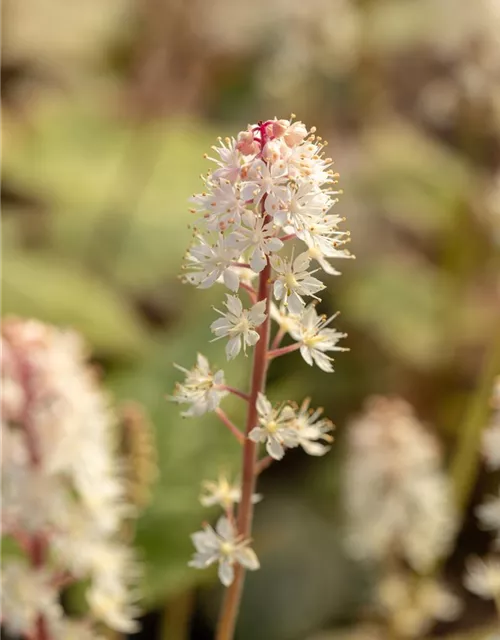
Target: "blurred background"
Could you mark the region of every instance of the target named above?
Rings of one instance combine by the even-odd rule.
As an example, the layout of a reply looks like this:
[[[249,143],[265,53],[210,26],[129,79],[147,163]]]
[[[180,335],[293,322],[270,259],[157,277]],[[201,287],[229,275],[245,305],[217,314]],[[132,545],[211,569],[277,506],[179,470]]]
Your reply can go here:
[[[189,569],[190,533],[211,516],[197,502],[201,480],[215,478],[220,468],[237,471],[239,448],[212,417],[183,421],[176,406],[165,401],[178,377],[173,361],[191,368],[198,350],[224,369],[232,386],[246,385],[250,362],[242,357],[227,367],[220,344],[209,344],[213,304],[221,298],[222,290],[199,291],[178,281],[183,254],[190,240],[188,198],[202,187],[199,175],[209,167],[203,157],[218,136],[233,135],[258,119],[288,118],[292,111],[327,140],[344,193],[336,211],[346,217],[356,261],[341,262],[342,276],[328,278],[322,311],[341,312],[335,327],[349,334],[332,376],[308,367],[296,353],[271,367],[268,395],[274,400],[311,398],[336,423],[336,442],[330,455],[316,461],[294,451],[263,475],[259,488],[266,498],[257,508],[254,545],[263,568],[248,577],[238,635],[239,640],[332,640],[355,637],[397,638],[397,634],[353,636],[370,618],[377,571],[350,558],[346,548],[342,481],[350,419],[362,412],[365,400],[374,394],[403,397],[440,443],[444,465],[458,502],[458,534],[440,570],[466,607],[454,622],[430,625],[427,637],[482,638],[494,622],[494,606],[467,593],[461,585],[466,555],[486,553],[491,537],[477,527],[473,509],[495,482],[480,460],[480,433],[490,420],[493,379],[500,370],[500,9],[499,0],[255,0],[249,4],[230,0],[4,0],[2,80],[3,132],[3,312],[76,328],[87,338],[106,385],[119,401],[131,401],[141,408],[156,444],[154,460],[149,447],[136,464],[158,466],[158,478],[137,529],[136,544],[145,565],[143,627],[136,639],[211,639],[220,596],[213,574]],[[241,406],[230,400],[227,412],[241,421]]]

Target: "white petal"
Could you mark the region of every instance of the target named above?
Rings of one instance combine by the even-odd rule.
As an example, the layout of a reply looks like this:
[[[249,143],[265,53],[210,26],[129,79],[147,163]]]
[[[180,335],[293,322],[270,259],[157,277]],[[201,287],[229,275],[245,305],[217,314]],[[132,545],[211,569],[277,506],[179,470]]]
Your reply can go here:
[[[265,311],[266,307],[266,300],[263,300],[256,303],[251,309],[249,314],[249,318],[255,326],[259,326],[263,322],[266,317]]]
[[[300,444],[306,453],[313,456],[321,456],[327,453],[330,449],[330,447],[324,445],[318,442],[313,442],[306,440],[302,440]]]
[[[234,270],[230,269],[226,269],[223,275],[223,279],[226,286],[231,290],[236,292],[239,288],[239,276]]]
[[[311,352],[309,348],[304,345],[300,347],[300,352],[303,358],[307,364],[311,366],[313,365],[313,361],[311,356]]]
[[[234,570],[232,565],[228,559],[225,558],[220,561],[219,565],[218,574],[220,580],[223,585],[227,587],[231,585],[234,579]]]
[[[334,371],[333,367],[331,363],[331,358],[324,354],[316,350],[314,350],[312,354],[313,359],[317,365],[320,369],[326,372],[332,372]]]
[[[247,335],[245,340],[246,344],[250,346],[254,346],[258,341],[260,337],[258,333],[256,331],[250,330],[247,333]]]
[[[232,525],[228,518],[222,515],[219,519],[216,525],[216,530],[219,535],[227,540],[232,540],[234,537],[234,530]]]
[[[272,412],[272,406],[270,402],[267,398],[263,393],[259,392],[258,394],[256,406],[258,411],[261,416],[265,416]]]
[[[281,460],[284,455],[284,450],[283,446],[279,443],[277,439],[271,436],[267,439],[266,449],[268,453],[273,459],[277,460]]]
[[[250,263],[251,268],[257,273],[260,273],[265,267],[267,263],[266,256],[262,250],[256,249],[253,253]]]
[[[228,342],[225,350],[227,359],[230,360],[235,358],[239,353],[241,349],[241,339],[239,334],[238,336],[231,338]]]
[[[309,266],[311,259],[308,252],[303,252],[294,260],[293,264],[293,268],[294,272],[306,271]]]
[[[250,570],[256,570],[260,568],[260,564],[258,559],[254,551],[248,547],[244,547],[237,550],[235,554],[235,558],[241,565]]]
[[[226,294],[226,301],[225,305],[230,313],[237,317],[240,317],[243,311],[243,306],[241,301],[238,296],[234,296],[232,295]]]
[[[280,301],[285,295],[285,290],[284,283],[279,279],[277,279],[274,284],[273,290],[275,298]]]
[[[300,297],[299,297],[297,293],[293,292],[288,299],[288,306],[290,313],[299,315],[302,311],[304,304]]]
[[[263,429],[259,427],[256,427],[250,431],[248,435],[248,438],[254,442],[258,443],[259,442],[263,441],[265,438],[265,433]]]

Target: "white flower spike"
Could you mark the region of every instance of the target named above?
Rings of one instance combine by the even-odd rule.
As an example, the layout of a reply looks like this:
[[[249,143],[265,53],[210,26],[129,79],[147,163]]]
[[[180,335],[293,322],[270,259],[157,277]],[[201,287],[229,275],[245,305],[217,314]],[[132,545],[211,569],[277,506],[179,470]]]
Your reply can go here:
[[[341,192],[336,187],[338,177],[331,168],[332,160],[324,155],[325,143],[293,115],[288,119],[274,119],[251,124],[234,138],[219,139],[212,157],[206,156],[216,167],[203,178],[204,191],[192,197],[195,213],[194,241],[186,256],[184,280],[201,289],[206,289],[217,283],[229,288],[220,316],[210,327],[216,339],[227,338],[226,357],[231,361],[241,352],[253,351],[250,389],[246,391],[226,385],[223,372],[212,373],[206,360],[199,356],[197,366],[186,374],[185,382],[177,385],[173,400],[189,406],[183,415],[192,417],[212,410],[243,449],[240,486],[233,486],[223,475],[215,482],[206,482],[200,501],[207,506],[220,506],[228,516],[219,520],[216,531],[207,526],[192,537],[198,551],[190,564],[201,569],[218,561],[221,581],[227,586],[233,583],[235,563],[251,569],[258,569],[258,561],[248,547],[254,502],[259,498],[254,493],[255,478],[274,460],[281,460],[288,449],[301,447],[308,455],[321,456],[330,449],[332,423],[321,416],[321,410],[310,410],[308,399],[298,408],[289,402],[274,409],[265,394],[267,370],[272,361],[300,348],[304,361],[330,373],[333,369],[331,352],[343,350],[337,343],[345,336],[329,326],[333,318],[319,317],[313,306],[305,306],[326,286],[315,273],[322,271],[329,275],[339,275],[329,260],[352,257],[343,247],[349,240],[349,233],[338,228],[344,219],[330,212]],[[233,594],[226,599],[220,623],[227,638],[232,637],[241,591],[242,571],[237,571]],[[242,428],[218,405],[228,393],[247,403],[246,429]],[[258,459],[258,443],[265,443],[268,455]],[[236,294],[240,289],[250,302],[246,307]],[[280,346],[287,332],[296,343]],[[278,324],[278,331],[271,337],[271,319]],[[291,243],[291,252],[286,251],[286,245]],[[303,247],[295,253],[296,243]],[[317,268],[310,270],[313,259]]]

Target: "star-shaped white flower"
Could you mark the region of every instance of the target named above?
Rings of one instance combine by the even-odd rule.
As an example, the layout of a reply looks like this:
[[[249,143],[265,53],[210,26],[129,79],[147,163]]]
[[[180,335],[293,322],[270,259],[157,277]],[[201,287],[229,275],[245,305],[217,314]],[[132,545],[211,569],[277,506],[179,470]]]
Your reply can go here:
[[[266,448],[269,455],[274,459],[279,460],[283,458],[285,452],[285,448],[292,448],[298,446],[297,432],[293,428],[291,424],[295,416],[295,412],[291,406],[287,405],[280,408],[274,409],[269,401],[264,394],[259,393],[257,401],[258,419],[260,425],[252,429],[248,436],[253,442],[266,442]]]
[[[239,287],[239,279],[237,273],[230,268],[232,263],[238,260],[239,256],[238,251],[233,247],[228,246],[227,238],[220,234],[218,240],[214,245],[210,245],[204,237],[200,235],[197,238],[199,243],[190,247],[186,256],[187,264],[184,268],[194,270],[184,276],[186,281],[202,289],[209,288],[222,276],[225,285],[232,291],[237,291]]]
[[[218,520],[215,530],[207,524],[203,530],[192,534],[191,538],[197,551],[188,565],[201,570],[217,562],[219,563],[218,575],[223,585],[227,587],[231,585],[234,579],[234,565],[239,564],[249,570],[257,570],[260,566],[258,559],[254,551],[248,546],[250,541],[238,537],[234,527],[228,518],[223,516]]]
[[[301,344],[300,352],[305,361],[311,366],[315,363],[319,368],[326,372],[333,372],[332,358],[324,353],[330,351],[344,351],[348,349],[337,346],[338,341],[347,335],[327,327],[338,314],[335,314],[329,318],[324,315],[319,316],[316,311],[314,304],[310,304],[304,311],[299,318],[290,328],[290,335]]]
[[[317,298],[315,294],[325,288],[324,284],[316,278],[307,270],[310,264],[311,259],[307,252],[300,254],[297,258],[288,260],[276,255],[270,257],[271,264],[276,274],[276,278],[274,284],[274,295],[277,300],[282,300],[284,305],[288,305],[291,313],[296,314],[300,314],[305,304],[302,296],[307,295]]]
[[[330,443],[334,440],[329,433],[333,428],[331,421],[326,418],[319,418],[323,412],[322,407],[315,410],[309,408],[310,402],[310,398],[306,398],[302,403],[295,417],[292,422],[292,427],[296,430],[297,434],[298,443],[308,455],[321,456],[328,452],[330,447],[318,442],[320,440]]]
[[[265,196],[264,208],[266,213],[272,216],[279,211],[281,204],[286,201],[289,192],[286,185],[288,181],[287,170],[286,166],[283,162],[267,164],[261,160],[257,160],[252,164],[247,177],[247,181],[244,185],[241,191],[242,196],[245,201],[252,201],[256,207]]]
[[[200,502],[202,506],[209,507],[216,505],[220,506],[225,510],[230,510],[235,504],[240,502],[241,498],[241,486],[230,483],[226,475],[220,474],[217,481],[204,481],[202,484],[203,493],[200,497]],[[252,503],[258,503],[263,497],[259,494],[252,495]]]
[[[174,394],[170,399],[180,404],[190,404],[189,409],[181,414],[185,417],[199,416],[207,412],[214,411],[219,405],[222,398],[226,396],[228,392],[224,388],[225,383],[224,374],[222,370],[212,373],[208,360],[202,354],[198,354],[196,364],[190,371],[178,365],[174,366],[187,375],[184,383],[177,383]]]
[[[253,271],[258,273],[262,271],[266,265],[267,261],[267,257],[270,253],[279,251],[283,246],[283,242],[275,236],[275,229],[272,222],[265,223],[265,218],[256,216],[247,212],[243,217],[243,221],[246,226],[242,226],[234,233],[234,246],[239,249],[239,253],[248,252],[249,262]]]
[[[227,294],[226,296],[227,300],[224,304],[227,310],[226,313],[215,309],[222,317],[212,323],[210,328],[216,336],[215,340],[228,336],[229,340],[226,346],[226,355],[229,361],[236,357],[240,352],[242,345],[245,352],[247,346],[254,346],[259,339],[259,335],[255,328],[264,322],[266,315],[265,311],[266,305],[266,300],[259,301],[248,310],[244,309],[241,301],[238,297]]]
[[[225,138],[224,142],[221,137],[219,138],[220,146],[212,146],[212,148],[219,156],[220,160],[207,156],[207,158],[215,163],[218,167],[212,174],[214,179],[224,178],[233,183],[238,180],[242,163],[242,157],[240,153],[236,148],[236,140],[233,138]]]

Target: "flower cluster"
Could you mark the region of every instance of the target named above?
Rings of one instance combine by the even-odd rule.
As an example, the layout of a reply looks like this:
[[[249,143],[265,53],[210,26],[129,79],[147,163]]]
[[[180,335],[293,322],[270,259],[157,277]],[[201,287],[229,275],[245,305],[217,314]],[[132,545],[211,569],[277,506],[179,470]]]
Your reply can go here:
[[[258,568],[257,558],[249,547],[249,521],[253,503],[258,499],[249,488],[258,473],[272,461],[282,459],[288,449],[302,448],[309,455],[320,456],[330,450],[332,422],[321,416],[322,410],[311,410],[307,398],[300,407],[289,401],[274,407],[265,395],[265,379],[269,360],[297,350],[308,365],[332,372],[332,352],[344,350],[337,345],[344,335],[330,326],[335,316],[327,317],[317,313],[318,294],[326,287],[317,273],[339,274],[330,263],[331,259],[352,257],[344,247],[349,238],[349,233],[338,228],[343,219],[331,212],[340,191],[336,190],[337,176],[331,169],[332,160],[324,156],[325,143],[293,116],[290,120],[270,120],[249,126],[235,138],[220,139],[209,159],[216,165],[204,178],[205,190],[191,198],[196,219],[192,245],[185,255],[184,280],[203,290],[219,283],[228,289],[223,310],[215,309],[220,316],[210,326],[216,340],[227,339],[225,351],[228,361],[253,349],[254,360],[250,393],[227,386],[223,371],[215,371],[201,354],[192,370],[181,369],[186,375],[185,382],[177,384],[172,400],[188,406],[182,415],[189,417],[213,411],[244,447],[242,487],[233,486],[222,476],[217,483],[205,483],[202,503],[208,506],[217,504],[225,511],[214,530],[207,526],[192,537],[197,551],[191,565],[200,569],[219,561],[219,578],[227,586],[233,582],[235,563],[252,570]],[[245,433],[235,426],[219,405],[230,392],[249,403]],[[271,318],[279,327],[269,347]],[[264,443],[268,456],[258,460],[258,445]],[[280,346],[285,337],[289,344]],[[237,503],[238,514],[232,513]],[[240,291],[247,299],[240,299]]]
[[[340,192],[334,189],[337,177],[331,169],[331,159],[323,157],[324,143],[300,122],[274,120],[250,126],[235,139],[220,140],[219,146],[214,146],[216,168],[205,177],[205,192],[193,196],[194,213],[198,214],[193,243],[186,255],[185,280],[201,288],[207,288],[220,281],[235,294],[243,281],[241,274],[243,268],[256,275],[271,265],[274,272],[273,289],[275,299],[300,318],[305,306],[305,297],[314,296],[326,286],[314,274],[318,269],[310,269],[314,260],[326,273],[335,273],[328,259],[351,256],[342,246],[348,241],[348,232],[337,229],[342,218],[330,212]],[[264,307],[246,311],[235,296],[227,296],[227,313],[211,327],[218,337],[229,336],[231,347],[226,350],[228,358],[236,357],[238,350],[236,346],[241,340],[244,346],[253,346],[255,337],[251,330],[263,322]],[[305,244],[305,250],[295,256],[282,255],[286,241],[296,237]]]
[[[349,433],[349,452],[345,474],[345,502],[350,524],[349,544],[354,556],[373,561],[388,561],[396,557],[407,561],[417,572],[424,573],[433,567],[435,561],[444,556],[448,550],[456,530],[456,518],[448,479],[442,468],[441,456],[436,440],[420,423],[407,403],[398,399],[373,398],[368,405],[365,413],[352,423]]]
[[[3,387],[2,410],[2,479],[3,489],[2,520],[3,534],[14,538],[25,553],[24,559],[5,558],[2,586],[3,622],[10,633],[31,637],[36,624],[44,624],[50,637],[97,638],[91,622],[101,622],[117,631],[128,632],[136,628],[135,584],[139,576],[130,548],[119,540],[124,520],[134,516],[133,506],[127,501],[126,486],[114,441],[114,417],[107,398],[99,388],[94,373],[86,364],[86,353],[78,336],[37,322],[13,319],[5,321],[2,330],[2,377]],[[81,580],[89,584],[86,593],[90,616],[84,623],[64,619],[58,596],[61,585]]]
[[[492,553],[488,558],[483,559],[475,557],[469,559],[467,565],[467,572],[464,579],[465,586],[472,592],[483,598],[497,601],[500,597],[500,558],[497,553],[500,548],[500,486],[495,495],[487,498],[485,502],[477,508],[476,513],[482,528],[491,532],[495,535],[494,546],[496,553]],[[493,470],[500,470],[500,376],[495,381],[492,401],[493,413],[490,425],[483,434],[483,453],[489,468]]]

